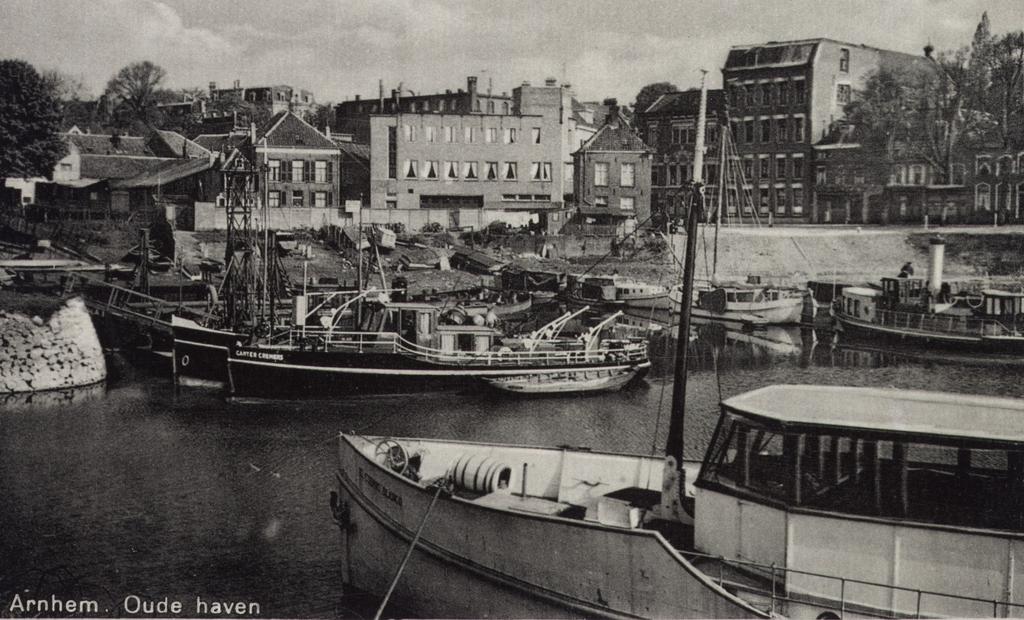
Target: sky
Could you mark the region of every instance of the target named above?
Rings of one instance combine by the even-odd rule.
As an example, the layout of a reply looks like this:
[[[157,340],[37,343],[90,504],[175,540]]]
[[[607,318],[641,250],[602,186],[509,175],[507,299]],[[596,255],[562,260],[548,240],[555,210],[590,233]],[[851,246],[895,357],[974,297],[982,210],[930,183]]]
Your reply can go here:
[[[23,58],[40,69],[57,69],[81,79],[90,95],[99,95],[110,77],[131,61],[150,60],[167,70],[166,87],[206,87],[210,81],[224,87],[239,79],[243,85],[285,84],[313,91],[318,102],[338,102],[359,95],[375,98],[381,78],[388,93],[402,81],[403,88],[421,94],[465,87],[467,75],[476,75],[483,90],[492,82],[494,93],[509,91],[523,82],[542,83],[548,76],[571,84],[580,100],[599,100],[610,96],[629,104],[644,84],[666,80],[682,88],[699,86],[701,68],[709,71],[709,87],[720,87],[720,70],[730,46],[780,40],[825,37],[917,54],[929,40],[939,50],[968,45],[981,14],[988,10],[994,33],[1024,27],[1024,0],[386,0],[0,0],[0,58]]]

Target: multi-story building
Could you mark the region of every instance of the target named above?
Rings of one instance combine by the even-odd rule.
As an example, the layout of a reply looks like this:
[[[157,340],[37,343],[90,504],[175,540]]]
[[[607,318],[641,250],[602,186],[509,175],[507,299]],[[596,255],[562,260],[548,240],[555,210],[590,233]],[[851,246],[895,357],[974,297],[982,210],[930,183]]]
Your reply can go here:
[[[577,207],[578,223],[582,225],[607,226],[620,233],[630,232],[639,224],[643,225],[649,222],[651,215],[651,163],[652,151],[636,133],[613,102],[607,113],[604,124],[574,155],[574,193]]]
[[[743,168],[752,172],[755,179],[752,189],[760,215],[792,222],[823,222],[813,191],[812,145],[826,137],[833,124],[843,118],[845,106],[870,74],[882,67],[894,67],[927,62],[925,58],[897,52],[821,38],[731,47],[722,73],[729,106],[729,121]]]
[[[450,212],[449,225],[460,226],[460,211],[484,209],[497,212],[543,213],[561,210],[571,189],[572,170],[571,155],[577,145],[579,125],[572,112],[572,94],[567,85],[559,85],[552,78],[540,87],[526,83],[514,89],[506,112],[504,102],[491,113],[474,109],[418,109],[414,112],[400,106],[396,111],[370,115],[370,206],[374,209],[407,209],[444,208]],[[467,222],[481,222],[480,214],[476,213],[465,217]]]
[[[454,92],[448,88],[444,93],[428,94],[417,94],[403,89],[401,84],[390,92],[390,96],[385,97],[383,82],[379,84],[379,95],[377,99],[364,99],[357,95],[354,100],[337,104],[335,108],[337,131],[351,134],[356,142],[368,143],[370,139],[370,116],[379,114],[422,113],[512,115],[513,99],[506,93],[494,94],[489,86],[485,92],[479,92],[477,76],[469,76],[467,80],[467,87]]]
[[[290,111],[304,119],[311,112],[316,104],[314,95],[311,91],[294,88],[288,85],[242,87],[239,80],[235,80],[231,88],[218,88],[216,82],[209,82],[209,101],[214,106],[224,100],[245,102],[268,109],[270,116]]]
[[[676,213],[684,185],[692,181],[694,148],[700,101],[700,90],[690,90],[663,94],[645,110],[637,112],[636,126],[646,142],[654,151],[651,176],[651,225],[660,226],[664,220],[682,217],[682,213]],[[720,125],[725,113],[723,90],[707,90],[705,133],[706,150],[703,177],[706,187],[705,198],[711,205],[716,200],[719,178]]]

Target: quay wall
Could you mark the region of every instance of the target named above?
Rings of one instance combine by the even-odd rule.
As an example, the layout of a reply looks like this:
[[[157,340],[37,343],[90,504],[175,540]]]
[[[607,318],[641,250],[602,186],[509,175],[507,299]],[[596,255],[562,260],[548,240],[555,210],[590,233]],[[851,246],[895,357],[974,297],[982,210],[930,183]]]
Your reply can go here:
[[[74,298],[69,300],[46,320],[36,316],[0,309],[0,394],[62,389],[93,384],[106,379],[106,366],[100,342],[84,303],[80,298]]]

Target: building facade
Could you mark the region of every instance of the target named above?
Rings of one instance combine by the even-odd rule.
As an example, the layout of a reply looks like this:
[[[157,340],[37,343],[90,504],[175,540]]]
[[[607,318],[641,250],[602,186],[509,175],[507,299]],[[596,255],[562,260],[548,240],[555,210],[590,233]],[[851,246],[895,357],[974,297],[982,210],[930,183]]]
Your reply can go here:
[[[314,94],[310,91],[285,85],[243,87],[239,80],[235,80],[231,88],[218,88],[216,82],[209,82],[209,101],[214,104],[223,100],[236,101],[241,101],[266,108],[271,116],[288,111],[304,118],[313,110],[316,104]]]
[[[795,223],[822,221],[813,192],[814,173],[810,164],[813,154],[813,144],[825,138],[835,123],[844,117],[844,108],[852,99],[853,93],[873,71],[886,66],[904,66],[927,61],[922,57],[827,39],[803,40],[731,47],[722,73],[729,106],[729,121],[743,169],[751,172],[754,179],[751,190],[760,216]]]
[[[355,99],[337,104],[335,109],[336,130],[351,135],[355,141],[365,143],[370,142],[370,119],[372,115],[407,113],[411,114],[420,113],[511,115],[513,102],[506,92],[494,94],[489,86],[484,92],[479,91],[477,76],[468,76],[466,90],[460,89],[454,92],[449,89],[442,93],[417,95],[400,87],[391,90],[386,98],[382,81],[379,86],[379,95],[376,99],[364,98],[357,95]]]
[[[459,215],[467,211],[487,210],[495,213],[495,218],[519,224],[536,214],[560,211],[572,189],[572,154],[579,139],[577,122],[572,115],[572,95],[567,86],[548,80],[543,87],[525,83],[514,90],[506,113],[503,105],[497,113],[469,111],[406,110],[370,116],[370,208],[375,209],[445,209],[450,212],[449,227],[463,227],[462,220],[480,222],[480,213]],[[499,218],[499,214],[519,213],[520,217]]]
[[[609,112],[603,125],[574,155],[574,192],[577,210],[577,224],[584,230],[591,225],[608,227],[619,233],[631,232],[639,225],[648,225],[651,218],[651,164],[653,152],[635,132],[617,108],[613,107]]]
[[[679,219],[683,215],[679,209],[684,187],[692,180],[694,149],[700,101],[700,90],[690,90],[663,94],[645,110],[637,113],[636,125],[644,140],[654,151],[651,167],[651,224],[658,228],[667,219]],[[705,198],[710,205],[716,202],[719,180],[721,135],[720,128],[725,112],[723,90],[708,90],[707,95],[705,134],[705,160],[703,176],[706,187]]]

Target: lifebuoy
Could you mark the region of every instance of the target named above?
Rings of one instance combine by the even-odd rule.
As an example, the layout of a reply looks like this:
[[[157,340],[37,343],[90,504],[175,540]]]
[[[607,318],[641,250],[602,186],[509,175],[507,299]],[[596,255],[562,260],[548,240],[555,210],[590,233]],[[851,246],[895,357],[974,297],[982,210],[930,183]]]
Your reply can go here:
[[[188,355],[186,354],[181,356],[180,363],[181,367],[186,367],[190,364],[190,359]]]

